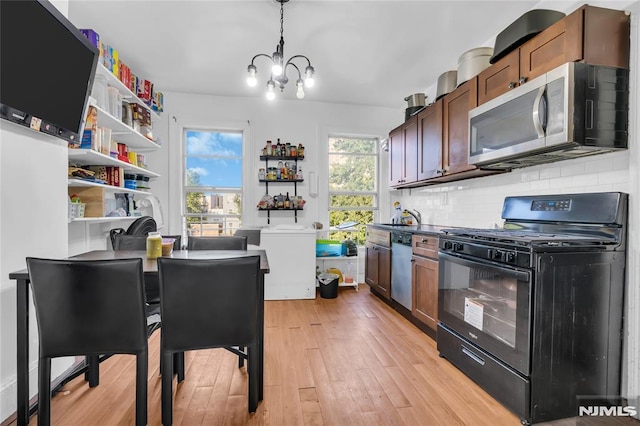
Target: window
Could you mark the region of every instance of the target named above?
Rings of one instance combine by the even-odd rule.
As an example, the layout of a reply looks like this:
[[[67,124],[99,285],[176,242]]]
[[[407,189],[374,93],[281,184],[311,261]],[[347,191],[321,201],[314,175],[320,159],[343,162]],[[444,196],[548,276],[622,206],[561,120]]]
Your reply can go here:
[[[348,222],[356,222],[360,225],[357,232],[336,231],[331,232],[331,238],[341,240],[345,238],[354,239],[358,245],[365,243],[365,224],[374,222],[374,212],[378,206],[378,190],[377,186],[378,166],[378,138],[345,137],[338,136],[329,136],[328,145],[329,183],[329,228]]]
[[[186,129],[184,133],[185,148],[184,155],[185,175],[183,221],[187,235],[205,236],[232,235],[241,225],[242,204],[243,136],[242,131],[223,131]]]

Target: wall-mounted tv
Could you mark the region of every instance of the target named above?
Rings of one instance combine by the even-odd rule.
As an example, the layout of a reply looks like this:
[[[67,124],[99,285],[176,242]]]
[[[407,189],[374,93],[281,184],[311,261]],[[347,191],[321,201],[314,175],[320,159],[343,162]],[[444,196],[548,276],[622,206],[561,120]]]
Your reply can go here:
[[[46,0],[0,0],[0,116],[4,119],[70,141],[81,140],[86,105],[91,88],[99,55],[98,49],[90,43],[71,22]]]

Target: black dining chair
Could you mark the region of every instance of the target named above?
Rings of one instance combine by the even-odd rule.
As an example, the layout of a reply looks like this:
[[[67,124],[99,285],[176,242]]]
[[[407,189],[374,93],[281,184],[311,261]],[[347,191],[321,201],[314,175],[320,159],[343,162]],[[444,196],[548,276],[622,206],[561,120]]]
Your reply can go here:
[[[39,334],[38,385],[38,425],[49,425],[51,417],[51,358],[84,355],[96,361],[91,367],[98,369],[97,358],[106,353],[131,354],[136,356],[136,425],[145,425],[147,421],[147,397],[148,351],[146,328],[142,259],[130,259],[79,261],[26,258],[33,297]]]
[[[241,346],[247,348],[247,353],[240,355],[247,358],[248,386],[248,412],[256,412],[258,403],[259,365],[259,336],[258,329],[260,256],[246,256],[248,257],[225,259],[190,259],[158,258],[158,268],[160,280],[162,328],[161,351],[164,367],[168,370],[162,372],[162,425],[172,425],[172,404],[173,354],[186,351],[220,347]]]
[[[188,237],[187,248],[189,250],[247,250],[248,242],[248,237],[245,235],[236,235],[232,236],[203,237],[191,236]],[[240,356],[239,355],[238,362],[239,369],[244,366],[244,357]],[[226,348],[232,352],[236,352],[235,348]],[[239,346],[236,351],[242,351],[245,349]],[[180,359],[184,359],[182,355]],[[178,374],[182,374],[180,370]]]
[[[146,240],[147,236],[141,235],[134,235],[118,234],[113,237],[112,244],[114,250],[146,250]],[[157,278],[149,276],[145,278],[145,290],[146,300],[149,305],[149,315],[151,315],[159,310],[160,296]],[[173,250],[181,250],[181,235],[163,235],[162,238],[170,238],[174,239]]]
[[[207,237],[189,236],[187,242],[187,250],[247,250],[247,236],[227,236]]]

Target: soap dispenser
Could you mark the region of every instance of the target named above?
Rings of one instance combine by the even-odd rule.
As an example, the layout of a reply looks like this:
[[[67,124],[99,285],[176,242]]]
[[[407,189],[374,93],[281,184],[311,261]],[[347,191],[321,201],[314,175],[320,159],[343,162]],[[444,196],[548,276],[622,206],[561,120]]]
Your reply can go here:
[[[402,210],[399,202],[396,201],[394,204],[394,211],[393,215],[389,221],[393,224],[400,224],[402,220]]]

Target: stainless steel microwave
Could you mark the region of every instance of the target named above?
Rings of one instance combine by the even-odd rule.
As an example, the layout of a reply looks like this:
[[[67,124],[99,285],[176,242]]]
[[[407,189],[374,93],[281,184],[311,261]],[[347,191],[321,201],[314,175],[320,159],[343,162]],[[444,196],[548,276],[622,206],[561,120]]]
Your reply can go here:
[[[629,74],[627,69],[599,66],[581,63],[567,63],[469,111],[469,163],[488,169],[509,169],[627,148],[628,140]]]

